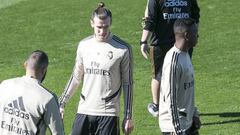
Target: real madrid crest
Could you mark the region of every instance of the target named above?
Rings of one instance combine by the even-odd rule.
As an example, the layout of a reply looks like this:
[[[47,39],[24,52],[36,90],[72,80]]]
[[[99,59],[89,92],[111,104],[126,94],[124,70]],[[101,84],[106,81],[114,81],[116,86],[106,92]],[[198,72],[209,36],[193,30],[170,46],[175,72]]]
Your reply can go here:
[[[111,60],[113,57],[113,52],[111,51],[109,51],[107,55],[107,57]]]

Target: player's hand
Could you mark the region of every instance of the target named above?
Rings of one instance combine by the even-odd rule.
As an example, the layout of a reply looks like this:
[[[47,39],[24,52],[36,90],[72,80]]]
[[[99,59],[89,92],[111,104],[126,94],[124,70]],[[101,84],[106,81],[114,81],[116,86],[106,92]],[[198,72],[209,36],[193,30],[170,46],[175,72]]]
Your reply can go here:
[[[193,123],[196,129],[200,129],[201,125],[201,122],[199,117],[193,116]]]
[[[148,56],[147,56],[149,53],[149,46],[146,44],[142,44],[141,47],[141,52],[144,58],[147,59],[148,59]]]
[[[125,119],[124,121],[123,119],[122,129],[125,135],[129,135],[133,130],[134,128],[133,121],[130,119]]]
[[[60,106],[60,114],[63,121],[64,118],[64,108],[61,108]]]

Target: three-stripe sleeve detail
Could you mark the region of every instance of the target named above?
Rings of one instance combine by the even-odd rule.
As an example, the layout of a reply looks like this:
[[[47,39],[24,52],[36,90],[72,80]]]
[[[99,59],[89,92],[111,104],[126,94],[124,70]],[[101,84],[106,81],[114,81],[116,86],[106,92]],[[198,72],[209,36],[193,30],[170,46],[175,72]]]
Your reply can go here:
[[[128,53],[129,53],[128,57],[129,61],[128,78],[129,76],[128,81],[129,81],[128,85],[124,85],[123,83],[123,89],[125,90],[125,94],[123,95],[127,98],[123,99],[126,101],[124,101],[125,105],[124,104],[125,108],[125,115],[126,119],[131,119],[132,117],[132,111],[133,95],[133,73],[132,71],[133,67],[132,63],[133,65],[133,58],[131,46],[119,38],[117,36],[113,35],[113,40],[121,44],[126,47],[127,47]]]
[[[171,63],[170,74],[170,104],[172,119],[173,125],[175,129],[177,135],[183,135],[183,131],[181,130],[180,125],[179,117],[177,107],[177,95],[176,82],[177,84],[176,79],[176,72],[177,72],[176,70],[179,54],[175,52],[173,52]]]
[[[44,113],[43,113],[40,118],[36,125],[37,128],[36,135],[39,135],[40,134],[41,124],[43,123],[44,119]]]
[[[128,118],[126,119],[131,119],[132,117],[132,111],[133,95],[133,78],[132,74],[133,76],[132,69],[133,69],[132,65],[133,61],[132,54],[132,49],[130,48],[128,48],[129,54],[129,61],[130,59],[129,64],[129,80],[130,82],[127,89],[128,89],[127,93],[126,97],[127,95],[127,101],[128,99],[126,110],[127,108],[127,115],[124,115]]]
[[[69,96],[67,94],[69,90],[69,88],[73,80],[73,74],[72,74],[66,87],[65,88],[64,92],[61,96],[59,102],[61,107],[62,103],[64,106],[66,101],[64,100],[68,100],[65,98]]]
[[[123,86],[126,88],[124,89],[128,91],[127,92],[125,96],[128,98],[124,99],[128,101],[125,101],[126,104],[125,107],[126,105],[125,112],[126,119],[131,119],[132,117],[132,99],[133,99],[132,95],[133,95],[129,87],[129,85]]]

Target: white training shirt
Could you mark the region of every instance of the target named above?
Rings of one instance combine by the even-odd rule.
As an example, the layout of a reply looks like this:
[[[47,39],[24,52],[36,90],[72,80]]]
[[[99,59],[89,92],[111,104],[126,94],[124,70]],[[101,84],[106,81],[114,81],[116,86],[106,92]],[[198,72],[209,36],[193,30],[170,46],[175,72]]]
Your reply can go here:
[[[162,72],[161,85],[160,92],[159,115],[159,122],[160,128],[162,132],[174,132],[180,135],[184,134],[184,131],[191,127],[192,123],[192,117],[197,116],[197,112],[194,103],[194,72],[191,60],[188,53],[180,50],[174,46],[167,53],[165,57]]]
[[[73,70],[73,73],[61,97],[60,102],[61,106],[67,102],[79,85],[81,80],[83,79],[83,83],[80,100],[78,108],[78,113],[89,115],[102,116],[119,116],[119,100],[122,87],[124,94],[125,118],[131,118],[132,114],[132,85],[133,81],[132,74],[132,54],[130,46],[126,43],[114,35],[110,34],[108,38],[105,42],[101,42],[96,39],[95,36],[91,36],[81,41],[78,46],[75,66]]]
[[[46,129],[48,127],[53,135],[64,135],[63,124],[60,116],[58,103],[56,97],[39,83],[37,80],[30,77],[24,76],[22,77],[16,78],[3,81],[0,85],[0,134],[3,135],[45,135]]]

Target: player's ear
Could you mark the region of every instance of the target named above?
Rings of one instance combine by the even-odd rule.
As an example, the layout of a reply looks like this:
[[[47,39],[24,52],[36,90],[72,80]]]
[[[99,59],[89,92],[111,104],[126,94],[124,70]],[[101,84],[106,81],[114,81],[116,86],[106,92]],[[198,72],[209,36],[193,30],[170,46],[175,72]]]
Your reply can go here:
[[[187,42],[188,38],[188,32],[184,32],[184,38]]]
[[[25,61],[23,65],[26,70],[27,65],[27,61]]]
[[[93,19],[90,19],[90,23],[92,28],[94,28],[94,23]]]

